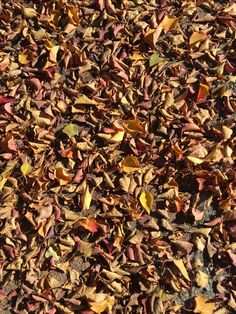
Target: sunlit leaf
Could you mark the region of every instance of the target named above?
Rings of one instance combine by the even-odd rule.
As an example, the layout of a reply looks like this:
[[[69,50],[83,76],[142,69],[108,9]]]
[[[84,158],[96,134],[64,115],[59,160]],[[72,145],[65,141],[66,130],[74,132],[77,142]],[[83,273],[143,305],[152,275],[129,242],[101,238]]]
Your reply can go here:
[[[33,18],[37,16],[37,11],[36,13],[35,9],[31,8],[27,7],[29,8],[23,6],[23,12],[25,17],[29,18]]]
[[[185,266],[182,259],[174,259],[173,262],[175,265],[180,271],[184,278],[188,280],[189,282],[190,280],[190,279]]]
[[[128,156],[123,160],[122,164],[122,168],[124,172],[131,173],[140,169],[140,164],[138,159],[137,158],[137,157],[129,155],[130,156]]]
[[[178,19],[174,17],[171,17],[167,15],[165,15],[165,16],[161,23],[160,22],[160,27],[161,25],[163,29],[167,31],[171,30],[175,30],[178,26]]]
[[[150,214],[150,212],[151,212],[154,200],[154,198],[151,192],[147,191],[146,191],[142,192],[142,193],[139,198],[141,204],[146,211]]]
[[[126,130],[130,132],[131,133],[143,133],[144,131],[144,127],[141,121],[137,118],[136,119],[128,120],[124,122],[124,123]]]
[[[163,29],[162,26],[159,26],[155,29],[151,29],[145,34],[144,39],[146,43],[147,44],[153,49],[154,49],[158,39]]]
[[[208,301],[204,296],[200,295],[199,295],[197,296],[196,296],[194,300],[195,300],[195,304],[194,313],[205,314],[213,314],[214,312],[215,307],[215,303],[211,302]]]
[[[18,58],[19,62],[23,65],[25,65],[31,62],[32,53],[29,49],[25,49],[19,54]]]
[[[86,186],[86,188],[82,196],[82,208],[83,210],[87,210],[91,207],[90,206],[92,200],[92,196],[89,190],[88,186]]]
[[[65,133],[69,138],[73,138],[71,137],[78,135],[79,129],[78,125],[72,123],[70,124],[69,124],[63,128],[63,133]]]
[[[30,164],[26,162],[27,163],[24,163],[22,164],[20,169],[21,169],[22,174],[25,176],[29,174],[32,170],[33,168]]]
[[[193,32],[191,36],[190,35],[189,44],[193,46],[200,42],[205,40],[208,37],[206,33],[202,32]]]
[[[152,67],[159,64],[163,63],[165,60],[165,59],[160,57],[158,53],[154,52],[156,53],[152,54],[149,60],[149,66]]]
[[[198,286],[202,288],[206,287],[208,283],[209,279],[209,276],[205,273],[199,270],[196,275],[195,280]]]
[[[197,103],[202,101],[205,100],[205,99],[207,96],[209,92],[209,85],[201,83],[199,84],[199,88],[196,101]]]

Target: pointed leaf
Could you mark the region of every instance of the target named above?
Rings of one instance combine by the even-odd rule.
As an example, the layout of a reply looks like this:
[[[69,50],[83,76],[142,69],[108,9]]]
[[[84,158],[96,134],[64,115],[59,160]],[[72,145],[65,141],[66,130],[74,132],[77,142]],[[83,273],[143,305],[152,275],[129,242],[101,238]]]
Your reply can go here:
[[[79,131],[78,125],[74,124],[69,124],[63,128],[63,133],[65,133],[69,138],[73,138],[71,137],[78,135],[78,131]]]
[[[154,198],[151,192],[147,191],[146,191],[141,194],[139,199],[141,204],[146,211],[150,214],[150,212],[151,212],[154,200]]]

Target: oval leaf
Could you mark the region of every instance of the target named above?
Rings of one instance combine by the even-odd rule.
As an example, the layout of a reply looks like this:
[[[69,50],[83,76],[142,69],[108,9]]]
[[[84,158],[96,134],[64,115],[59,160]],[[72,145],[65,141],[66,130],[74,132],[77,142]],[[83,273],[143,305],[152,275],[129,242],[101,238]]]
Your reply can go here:
[[[141,194],[139,199],[141,204],[146,211],[150,214],[153,204],[154,199],[152,193],[148,191],[146,191]]]

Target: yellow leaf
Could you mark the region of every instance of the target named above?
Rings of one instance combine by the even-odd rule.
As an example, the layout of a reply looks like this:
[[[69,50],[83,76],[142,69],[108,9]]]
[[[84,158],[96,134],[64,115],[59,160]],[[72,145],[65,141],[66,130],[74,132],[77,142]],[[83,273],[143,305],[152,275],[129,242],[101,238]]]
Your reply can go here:
[[[212,151],[205,159],[205,161],[211,162],[212,163],[216,163],[221,161],[224,156],[223,155],[220,148],[219,147],[215,147]]]
[[[90,192],[88,187],[86,187],[84,194],[82,196],[82,209],[85,210],[89,209],[90,208],[91,200],[92,200],[92,196]]]
[[[152,209],[154,199],[152,193],[148,191],[145,191],[141,194],[139,199],[141,204],[146,211],[150,214],[150,213]]]
[[[29,49],[25,49],[19,54],[18,59],[18,60],[21,64],[25,65],[28,64],[31,60],[31,56],[32,54],[30,50]]]
[[[200,164],[204,162],[204,159],[196,158],[198,157],[187,156],[187,159],[193,163],[196,164]]]
[[[182,259],[174,259],[173,262],[175,265],[180,271],[184,278],[188,280],[189,282],[190,280],[190,279],[188,275],[187,271],[183,262]]]
[[[140,164],[138,159],[134,156],[128,155],[130,156],[128,156],[124,159],[122,163],[122,167],[124,172],[131,173],[140,169]]]
[[[141,122],[137,117],[136,119],[128,120],[124,122],[125,128],[131,133],[142,133],[144,132],[144,128]]]
[[[145,34],[144,39],[144,40],[148,46],[149,45],[152,49],[154,49],[157,41],[163,29],[162,26],[159,25],[156,29],[151,29]]]
[[[57,63],[57,55],[60,48],[60,46],[53,46],[50,51],[49,56],[49,60],[54,63]]]
[[[115,135],[113,135],[109,140],[108,138],[108,142],[114,143],[118,143],[122,141],[124,137],[125,132],[124,131],[120,131],[120,132],[115,133]]]
[[[140,54],[135,53],[135,55],[134,53],[131,57],[131,59],[137,61],[141,60],[145,60],[145,57]]]
[[[225,126],[222,127],[222,128],[224,139],[225,140],[226,140],[230,139],[233,133],[232,129],[229,128]]]
[[[27,8],[23,7],[23,13],[25,17],[29,18],[33,18],[37,16],[37,12],[32,8]]]
[[[33,167],[28,163],[24,163],[20,166],[22,167],[20,168],[23,175],[25,176],[27,175],[32,171]]]
[[[201,271],[198,271],[195,278],[195,281],[199,287],[203,288],[207,286],[209,278],[209,276],[205,273]]]
[[[72,124],[69,124],[63,128],[63,133],[64,133],[70,138],[71,138],[76,135],[78,135],[78,131],[79,131],[78,125],[74,124],[70,123]]]
[[[215,307],[215,303],[211,302],[207,302],[209,301],[203,296],[199,295],[195,297],[195,306],[194,313],[205,314],[213,314],[214,312]]]
[[[7,164],[4,170],[0,175],[0,191],[1,191],[7,181],[10,176],[11,173],[15,166],[16,166],[17,162],[16,160],[10,160]]]
[[[90,308],[90,309],[96,313],[101,313],[105,311],[107,309],[109,309],[111,313],[111,311],[112,307],[115,301],[114,298],[114,296],[110,296],[103,293],[96,293],[91,296],[91,297],[93,300],[89,302]]]
[[[86,96],[84,95],[79,96],[75,101],[75,104],[79,104],[83,105],[81,104],[88,105],[97,105],[97,102],[94,100],[90,99]]]
[[[178,19],[174,17],[169,17],[171,16],[166,15],[160,24],[160,27],[161,25],[163,29],[167,31],[171,30],[175,30],[178,26]]]
[[[207,34],[202,32],[192,32],[194,33],[190,36],[189,43],[191,45],[195,45],[200,42],[205,40],[206,38],[207,40]]]

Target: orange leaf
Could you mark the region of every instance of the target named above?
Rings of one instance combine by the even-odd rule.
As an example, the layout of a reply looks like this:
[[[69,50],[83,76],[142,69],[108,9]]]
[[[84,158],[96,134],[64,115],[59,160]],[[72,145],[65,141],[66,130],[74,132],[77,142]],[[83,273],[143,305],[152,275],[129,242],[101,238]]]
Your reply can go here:
[[[197,103],[203,101],[205,99],[209,92],[209,85],[201,83],[199,84],[199,88],[196,101]]]
[[[124,123],[126,129],[131,133],[142,133],[144,132],[144,128],[141,122],[138,118],[130,120],[129,120],[125,122]]]
[[[191,46],[195,45],[200,42],[205,40],[206,38],[207,40],[207,34],[202,32],[192,32],[194,33],[190,36],[189,43]]]
[[[98,230],[99,225],[98,224],[96,220],[91,218],[87,218],[89,219],[85,219],[78,221],[79,226],[80,225],[89,231],[93,233],[97,232]]]
[[[169,17],[171,16],[166,15],[160,24],[165,31],[174,30],[177,28],[178,24],[178,19],[174,17]]]

